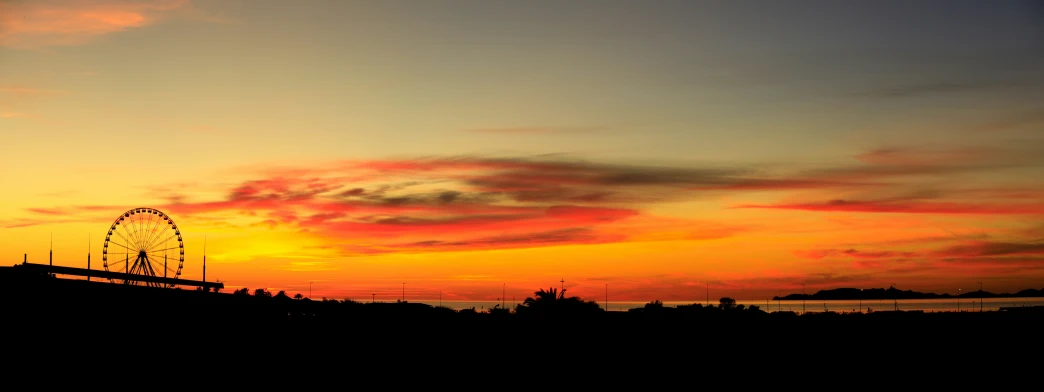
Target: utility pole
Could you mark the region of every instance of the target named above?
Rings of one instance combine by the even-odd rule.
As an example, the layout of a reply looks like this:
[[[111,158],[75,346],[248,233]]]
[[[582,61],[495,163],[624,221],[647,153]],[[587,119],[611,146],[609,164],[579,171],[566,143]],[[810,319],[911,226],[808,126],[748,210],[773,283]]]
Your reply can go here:
[[[957,310],[958,314],[960,311],[960,307],[959,309],[960,303],[960,293],[961,289],[959,287],[958,291],[957,300]]]
[[[49,256],[49,266],[53,266],[53,233],[51,233]]]
[[[88,246],[87,267],[88,270],[87,281],[90,281],[90,276],[89,272],[91,268],[91,264],[90,243],[90,233],[89,235]]]
[[[564,278],[563,278],[560,280],[561,284],[561,293],[564,293]]]
[[[371,296],[371,303],[374,303],[375,301],[375,294],[371,294],[372,298]]]

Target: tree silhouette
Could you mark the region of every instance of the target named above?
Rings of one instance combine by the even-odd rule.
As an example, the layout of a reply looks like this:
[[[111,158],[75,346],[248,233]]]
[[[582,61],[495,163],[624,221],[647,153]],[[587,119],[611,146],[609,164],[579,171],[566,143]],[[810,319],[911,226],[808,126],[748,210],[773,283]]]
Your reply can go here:
[[[546,290],[540,289],[535,292],[533,297],[528,297],[520,304],[516,306],[515,313],[521,315],[537,315],[542,316],[546,315],[563,316],[583,316],[602,311],[600,307],[596,302],[583,300],[578,297],[565,297],[565,289],[560,291],[552,287]]]
[[[293,298],[299,300],[303,298],[303,295],[300,293],[298,293],[294,295]]]
[[[736,308],[736,301],[733,299],[728,297],[724,297],[719,300],[719,306],[718,306],[720,310],[727,311],[732,310]]]

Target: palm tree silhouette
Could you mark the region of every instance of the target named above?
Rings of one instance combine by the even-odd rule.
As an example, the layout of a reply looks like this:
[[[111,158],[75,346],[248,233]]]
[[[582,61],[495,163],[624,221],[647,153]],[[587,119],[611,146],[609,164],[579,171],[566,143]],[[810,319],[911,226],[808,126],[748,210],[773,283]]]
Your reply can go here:
[[[598,304],[592,301],[585,301],[578,297],[566,297],[565,294],[566,289],[558,290],[551,286],[548,290],[540,289],[534,293],[534,297],[527,297],[521,304],[517,305],[515,310],[516,314],[554,315],[565,316],[579,316],[603,311]]]
[[[552,287],[547,290],[540,289],[534,293],[535,297],[527,297],[523,302],[523,306],[534,307],[540,307],[546,304],[551,305],[557,301],[565,300],[564,294],[566,289],[559,291]]]

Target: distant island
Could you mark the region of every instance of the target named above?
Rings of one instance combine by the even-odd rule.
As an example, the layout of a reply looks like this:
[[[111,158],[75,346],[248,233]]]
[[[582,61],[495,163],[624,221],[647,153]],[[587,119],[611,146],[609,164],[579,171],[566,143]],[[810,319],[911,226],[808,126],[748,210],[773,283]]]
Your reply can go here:
[[[882,300],[905,299],[928,299],[979,298],[1031,298],[1044,297],[1044,289],[1030,289],[1022,290],[1016,293],[1005,293],[997,294],[986,291],[973,290],[959,295],[928,293],[917,292],[910,290],[899,290],[892,287],[887,289],[879,288],[864,289],[852,288],[841,288],[826,290],[821,290],[813,294],[790,294],[782,297],[774,296],[771,300]]]

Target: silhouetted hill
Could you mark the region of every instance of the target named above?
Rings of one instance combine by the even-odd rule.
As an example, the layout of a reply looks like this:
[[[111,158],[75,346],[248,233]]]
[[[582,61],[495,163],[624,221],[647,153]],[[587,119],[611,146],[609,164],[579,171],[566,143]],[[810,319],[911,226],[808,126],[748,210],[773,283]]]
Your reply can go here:
[[[812,294],[790,294],[782,297],[774,296],[772,300],[865,300],[921,299],[978,298],[1031,298],[1044,297],[1044,290],[1029,289],[1020,291],[1014,294],[1007,293],[997,294],[986,291],[979,292],[978,290],[963,293],[958,296],[949,294],[924,293],[908,290],[899,290],[892,287],[887,289],[877,288],[866,289],[844,288],[821,290]]]

